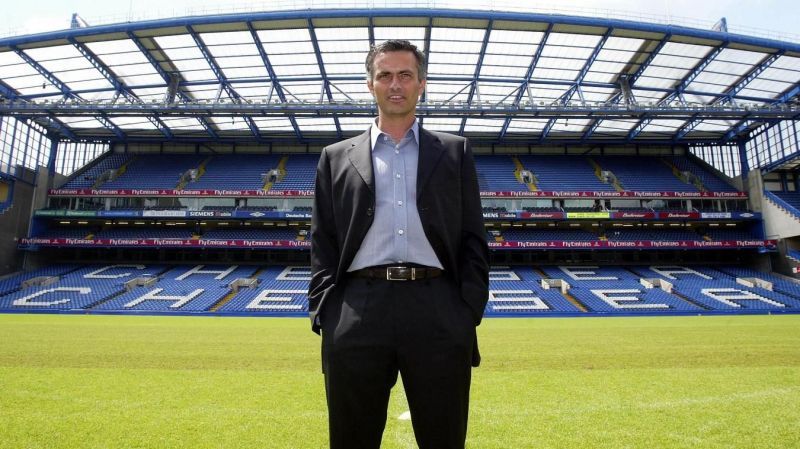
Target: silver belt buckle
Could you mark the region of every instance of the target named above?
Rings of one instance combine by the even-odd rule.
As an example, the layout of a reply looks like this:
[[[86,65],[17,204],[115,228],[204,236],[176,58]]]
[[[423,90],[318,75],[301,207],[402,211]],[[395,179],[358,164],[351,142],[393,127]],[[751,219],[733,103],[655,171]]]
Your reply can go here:
[[[415,278],[415,273],[413,268],[403,267],[386,267],[386,280],[393,281],[404,281],[409,280],[403,277],[394,277],[394,275],[401,276],[404,270],[411,270],[411,279],[414,280]]]

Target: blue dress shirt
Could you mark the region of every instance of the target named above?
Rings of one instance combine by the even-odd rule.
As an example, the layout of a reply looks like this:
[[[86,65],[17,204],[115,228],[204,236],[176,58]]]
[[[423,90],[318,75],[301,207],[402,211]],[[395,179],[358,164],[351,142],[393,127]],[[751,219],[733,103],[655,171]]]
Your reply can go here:
[[[353,271],[369,267],[390,264],[406,264],[411,263],[432,267],[443,268],[424,233],[417,208],[416,193],[417,170],[419,155],[419,126],[416,119],[401,141],[395,142],[389,135],[382,132],[375,123],[371,128],[372,159],[376,196],[376,201],[373,222],[351,264],[347,271]]]

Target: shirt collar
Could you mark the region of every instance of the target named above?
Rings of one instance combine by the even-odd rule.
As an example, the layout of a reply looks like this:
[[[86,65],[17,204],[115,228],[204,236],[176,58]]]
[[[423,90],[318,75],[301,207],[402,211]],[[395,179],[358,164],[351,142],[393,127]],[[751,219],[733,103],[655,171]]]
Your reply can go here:
[[[382,135],[388,136],[379,129],[377,125],[377,118],[376,118],[370,128],[371,149],[374,150],[379,137]],[[419,124],[417,119],[415,118],[412,124],[410,129],[412,132],[417,145],[419,145]],[[407,135],[408,131],[404,134]]]

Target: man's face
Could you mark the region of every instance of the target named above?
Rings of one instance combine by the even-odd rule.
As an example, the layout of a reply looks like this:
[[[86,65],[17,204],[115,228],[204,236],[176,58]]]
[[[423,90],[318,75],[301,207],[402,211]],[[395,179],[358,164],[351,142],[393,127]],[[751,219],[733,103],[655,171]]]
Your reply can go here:
[[[397,51],[381,53],[376,56],[373,63],[373,78],[367,82],[370,91],[376,100],[381,115],[385,117],[406,117],[410,115],[414,116],[417,102],[426,85],[425,80],[419,80],[417,62],[413,53],[409,51]]]

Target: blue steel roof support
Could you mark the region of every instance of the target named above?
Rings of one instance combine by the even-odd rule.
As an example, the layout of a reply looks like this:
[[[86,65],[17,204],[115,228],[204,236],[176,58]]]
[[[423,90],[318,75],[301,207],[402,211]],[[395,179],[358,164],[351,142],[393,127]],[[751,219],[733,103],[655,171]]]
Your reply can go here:
[[[127,35],[137,47],[144,56],[161,77],[168,86],[171,81],[170,75],[162,68],[160,64],[140,40],[132,31],[128,31]],[[218,139],[218,135],[205,118],[201,117],[197,117],[198,120],[212,139]],[[187,100],[191,99],[182,90],[178,89],[177,93],[182,99]]]
[[[675,90],[658,102],[658,104],[666,104],[678,97],[683,101],[682,96],[686,89],[724,49],[728,47],[730,42],[726,41],[716,47],[708,54],[685,76],[681,82],[675,89]],[[642,132],[644,128],[648,126],[654,119],[653,117],[646,117],[641,119],[628,135],[628,140],[632,140]]]
[[[740,78],[734,85],[723,94],[723,96],[718,98],[714,103],[718,103],[724,101],[730,102],[735,101],[734,97],[746,87],[746,86],[770,67],[785,53],[785,50],[780,50],[774,54],[770,55],[758,64],[751,70]]]
[[[527,91],[530,79],[541,56],[548,39],[552,31],[554,25],[551,21],[546,29],[528,68],[522,84],[520,85],[513,104],[518,107],[523,96]],[[499,135],[498,140],[503,140],[506,134],[511,121],[511,117],[507,117],[504,122]]]
[[[581,85],[577,85],[575,91],[576,94],[577,92],[580,101],[583,102],[585,101],[583,90],[581,87]]]
[[[608,39],[614,30],[613,28],[609,28],[599,41],[592,53],[584,65],[576,78],[575,82],[559,99],[566,103],[570,101],[572,97],[581,86],[592,65],[596,60]]]
[[[247,22],[247,28],[251,35],[270,78],[271,85],[281,102],[286,103],[286,98],[285,94],[267,54],[266,53],[256,31],[251,22]],[[304,140],[299,128],[299,127],[293,114],[289,114],[288,118],[298,140]]]
[[[673,140],[677,142],[684,138],[684,137],[698,126],[703,120],[702,118],[698,118],[697,113],[692,119],[688,121],[677,131]]]
[[[126,137],[119,127],[108,119],[108,117],[105,113],[101,113],[94,118],[99,122],[105,127],[111,130],[119,140],[125,140]]]
[[[740,134],[746,131],[751,125],[753,121],[752,119],[746,118],[741,120],[728,131],[720,140],[721,143],[728,143],[733,140],[738,139]]]
[[[52,113],[47,117],[41,117],[37,118],[33,117],[28,118],[26,117],[18,117],[18,119],[34,121],[35,122],[38,120],[44,123],[38,123],[44,127],[52,130],[54,129],[66,137],[73,140],[78,140],[77,136],[68,128],[60,122],[56,120]],[[0,94],[12,100],[18,97],[18,92],[9,86],[7,86],[4,82],[0,81]]]
[[[20,49],[16,47],[10,48],[21,58],[61,92],[66,97],[80,99],[80,97],[72,93],[69,88],[49,71]]]
[[[557,119],[555,118],[551,118],[542,130],[541,134],[539,138],[539,143],[543,143],[547,138],[549,134]]]
[[[490,20],[487,27],[479,54],[470,91],[467,98],[467,103],[471,105],[478,85],[478,80],[489,39],[493,25],[493,21]],[[467,119],[465,116],[461,122],[458,134],[463,136]]]
[[[140,103],[142,102],[123,82],[119,81],[113,71],[102,62],[99,57],[95,54],[83,43],[79,42],[74,38],[68,38],[73,45],[103,76],[108,81],[113,85],[116,91],[124,96],[128,101]],[[169,139],[173,138],[171,130],[160,119],[157,114],[145,117]]]
[[[0,79],[0,95],[10,100],[14,100],[18,97],[18,93],[4,82]]]
[[[759,167],[762,173],[767,173],[774,170],[780,168],[784,164],[790,161],[792,161],[800,157],[800,151],[795,151],[794,153],[787,154],[780,158],[763,166]]]
[[[746,141],[743,139],[739,139],[737,142],[738,154],[739,154],[741,174],[741,178],[747,180],[750,169],[748,160],[747,155]]]
[[[528,85],[564,86],[568,88],[574,85],[574,81],[537,79],[529,81]],[[435,81],[465,82],[468,88],[472,80],[472,76],[429,76],[428,81]],[[216,80],[204,80],[202,81],[180,81],[180,87],[197,87],[217,86],[221,84]],[[619,83],[595,82],[583,81],[581,88],[619,89]],[[353,81],[363,81],[364,77],[360,75],[329,76],[330,82]],[[725,93],[691,90],[687,89],[684,93],[715,98],[723,98]],[[772,97],[758,97],[749,95],[747,96],[738,96],[737,99],[745,100],[762,103],[773,103],[776,99]],[[517,81],[511,81],[507,78],[485,77],[480,80],[486,83],[499,83],[517,85]],[[77,95],[105,92],[110,92],[108,88],[76,89],[71,91]],[[269,82],[271,78],[249,78],[247,79],[237,79],[235,83],[246,84],[255,84]],[[637,87],[638,90],[668,94],[673,93],[674,89],[651,87]],[[312,81],[316,79],[305,76],[286,76],[280,78],[283,82],[306,81]],[[51,97],[51,93],[23,95],[18,97],[28,100],[46,97]],[[162,88],[166,90],[166,86],[159,84],[138,85],[136,89],[151,89]],[[622,96],[618,93],[605,102],[607,103],[617,103]],[[516,89],[512,89],[513,95],[517,95],[520,92]],[[181,94],[182,99],[188,98],[185,94]]]
[[[600,124],[602,123],[603,119],[597,118],[590,124],[587,130],[583,135],[581,138],[581,141],[587,141],[596,131],[599,127]]]
[[[69,87],[61,81],[53,74],[19,48],[15,47],[11,47],[13,51],[32,67],[49,82],[59,89],[64,96],[72,99],[83,100],[81,97],[71,91]],[[94,118],[106,128],[112,131],[119,140],[124,140],[126,136],[119,127],[109,120],[106,114],[100,112]]]
[[[719,104],[723,102],[731,103],[735,101],[734,97],[746,87],[751,82],[760,75],[784,54],[785,50],[781,50],[776,53],[768,56],[747,73],[742,76],[721,96],[712,102],[712,104]],[[700,118],[696,118],[682,127],[676,135],[674,140],[680,140],[695,128],[704,119]],[[736,129],[740,122],[729,129],[729,131]]]
[[[766,131],[784,120],[796,120],[800,118],[800,114],[796,116],[782,119],[763,119],[745,118],[741,120],[724,135],[719,141],[721,143],[729,143],[738,139],[742,133],[755,126],[761,125],[765,125],[767,126],[756,135],[758,135]],[[748,136],[748,140],[756,136],[751,135]]]
[[[222,70],[200,36],[197,34],[192,26],[187,26],[188,33],[191,36],[215,75],[221,86],[232,100],[239,102],[242,98],[230,85]],[[261,142],[261,137],[258,129],[251,117],[243,117],[245,122],[256,140]]]
[[[785,93],[780,96],[778,100],[772,104],[778,105],[787,103],[797,96],[800,92],[800,83],[796,83],[792,88],[788,89]]]
[[[422,51],[425,56],[425,66],[426,80],[431,78],[427,75],[428,71],[428,64],[430,56],[430,43],[432,31],[432,23],[433,21],[431,17],[428,17],[428,22],[426,26],[425,31],[423,43],[423,47]],[[427,88],[423,92],[419,101],[423,102],[427,101]]]
[[[609,28],[604,34],[589,57],[576,78],[575,83],[556,101],[561,101],[565,104],[569,103],[576,91],[580,86],[589,70],[597,58],[600,52],[613,31],[613,28]],[[540,143],[546,140],[557,120],[556,118],[551,118],[543,129],[539,140]]]
[[[688,86],[707,68],[709,64],[713,62],[719,54],[727,48],[730,42],[726,41],[713,50],[684,78],[679,86],[677,87],[673,96],[677,96],[683,94]]]
[[[76,142],[80,140],[78,136],[54,116],[51,114],[47,117],[42,118],[46,123],[45,127],[51,130],[54,130],[69,139]]]
[[[128,22],[91,27],[62,30],[34,35],[18,36],[0,39],[0,46],[19,45],[62,39],[72,36],[84,36],[117,33],[125,33],[131,30],[150,30],[158,28],[181,27],[196,25],[243,23],[249,21],[284,20],[314,18],[339,19],[344,18],[378,16],[387,17],[414,17],[418,18],[441,17],[452,19],[504,20],[547,23],[554,21],[554,15],[550,13],[537,13],[471,10],[458,10],[426,7],[416,8],[299,9],[292,11],[274,11],[231,13],[213,15],[186,17],[176,17],[132,23]],[[558,15],[557,20],[559,24],[576,26],[625,28],[634,31],[664,34],[672,33],[694,39],[700,39],[717,41],[729,38],[737,43],[764,48],[786,49],[793,52],[800,51],[800,44],[784,42],[771,39],[741,35],[712,30],[707,30],[678,25],[665,25],[627,20],[579,16]]]
[[[0,47],[16,44],[21,48],[45,46],[57,40],[65,41],[72,37],[82,41],[108,40],[115,34],[136,33],[154,36],[172,33],[168,29],[172,27],[195,25],[198,30],[201,24],[215,30],[254,21],[286,20],[295,19],[306,20],[322,17],[336,19],[356,16],[373,22],[372,17],[408,17],[423,18],[428,24],[440,17],[447,19],[470,19],[493,20],[496,27],[502,21],[517,21],[534,22],[542,30],[554,21],[558,25],[591,27],[595,29],[606,30],[611,27],[633,31],[645,32],[658,36],[653,40],[649,41],[647,46],[654,47],[661,41],[663,36],[672,33],[677,37],[676,41],[689,43],[722,42],[730,40],[734,48],[759,48],[761,52],[773,55],[783,50],[788,54],[794,54],[800,50],[800,44],[796,44],[719,32],[693,29],[680,26],[647,24],[614,19],[586,18],[525,13],[510,13],[490,11],[465,11],[423,8],[406,9],[402,8],[365,8],[349,10],[320,10],[281,11],[241,14],[226,14],[220,15],[187,17],[103,26],[41,34],[34,36],[23,36],[0,39]],[[511,93],[506,101],[510,103],[516,95],[530,95],[531,88],[513,90],[522,80],[514,80],[488,77],[479,79],[479,84],[471,86],[475,89],[482,87],[481,83],[504,82]],[[688,84],[683,94],[696,94],[715,104],[725,104],[727,100],[724,93],[691,92]],[[714,116],[696,111],[682,117],[690,122],[682,122],[678,132],[696,125],[694,121],[704,119],[708,120]],[[792,97],[800,92],[800,86],[794,86],[783,94],[777,102],[789,101],[793,105],[797,99]],[[733,97],[737,100],[771,104],[776,98],[759,99],[754,97],[738,97],[738,93],[746,93],[747,89],[743,88]],[[660,96],[674,94],[673,89],[636,87],[634,82],[632,87],[638,92],[644,91],[665,92]],[[713,138],[701,138],[699,133],[688,132],[683,138],[697,135],[696,141],[717,141],[725,132],[716,131]],[[328,74],[328,88],[333,92],[339,80],[356,75],[337,76]],[[646,109],[637,112],[638,118],[665,117],[659,111],[650,111]],[[169,60],[162,60],[156,49],[144,53],[160,60],[163,67],[168,71],[172,70]],[[196,110],[190,115],[202,121],[209,116],[218,113],[209,109],[208,111]],[[143,109],[141,115],[156,113],[166,121],[171,112],[166,112],[162,109]],[[181,79],[180,87],[190,96],[187,86],[201,85],[207,81],[188,82]],[[762,123],[768,115],[758,115],[749,119],[755,122],[744,129],[752,130],[755,123]],[[584,135],[589,140],[593,139],[593,133],[603,124],[602,119],[598,126],[590,126]],[[264,75],[260,79],[230,80],[235,83],[244,82],[265,82],[268,78]],[[615,83],[582,83],[583,88],[600,84],[616,89]],[[21,96],[25,100],[47,97],[44,93]],[[88,98],[90,89],[80,90],[76,89],[72,93]],[[501,114],[506,121],[500,124],[510,124],[515,114]],[[150,38],[141,38],[142,42],[151,49],[159,47],[150,44]],[[285,84],[300,77],[280,77],[281,82]],[[113,117],[117,115],[109,108],[97,108]],[[547,84],[546,80],[533,80],[527,78],[525,85],[541,82]],[[459,78],[473,78],[472,77],[439,77],[439,79],[455,81]],[[110,85],[104,89],[106,96],[114,94]],[[80,135],[90,135],[91,130],[75,131]],[[508,138],[507,127],[502,130],[503,140]],[[630,62],[638,64],[639,59],[635,58]],[[55,114],[69,114],[65,112],[54,111]],[[258,115],[249,114],[257,120]],[[93,114],[90,110],[82,114]],[[604,134],[603,138],[614,138]],[[588,31],[598,36],[596,31]],[[136,86],[136,92],[140,88],[144,86]],[[705,90],[700,87],[692,90]],[[675,134],[667,138],[672,140]],[[638,56],[649,56],[647,53]],[[619,94],[613,98],[620,98]],[[624,138],[626,133],[619,137]]]
[[[330,87],[330,82],[327,75],[316,35],[315,29],[310,18],[307,21],[307,25],[313,47],[318,64],[323,83],[323,87],[329,101],[334,101]],[[342,140],[343,136],[338,116],[334,115],[333,117],[338,138]]]
[[[368,19],[368,36],[369,44],[370,48],[375,45],[374,27],[373,18],[371,15]]]
[[[634,88],[636,82],[650,66],[654,60],[660,53],[663,48],[672,38],[672,34],[669,33],[664,35],[657,45],[650,53],[646,60],[642,63],[634,74],[630,76],[629,81],[629,85]]]
[[[753,123],[744,123],[738,126],[739,132],[747,128],[751,125],[757,123],[767,125],[756,134],[749,136],[751,139],[757,136],[766,132],[783,121],[787,120],[794,121],[800,119],[800,114],[784,119],[769,119],[749,120]],[[733,140],[731,139],[737,135],[730,132],[725,136],[728,140]]]
[[[656,47],[652,50],[647,58],[629,78],[628,83],[632,90],[635,88],[635,82],[641,77],[644,72],[652,63],[666,44],[670,41],[672,34],[667,32],[659,42]],[[596,119],[588,128],[582,137],[582,141],[588,140],[594,133],[601,123],[603,119]],[[609,103],[618,102],[623,100],[622,89],[609,99]]]

